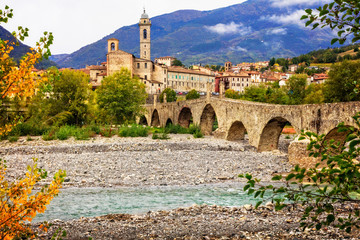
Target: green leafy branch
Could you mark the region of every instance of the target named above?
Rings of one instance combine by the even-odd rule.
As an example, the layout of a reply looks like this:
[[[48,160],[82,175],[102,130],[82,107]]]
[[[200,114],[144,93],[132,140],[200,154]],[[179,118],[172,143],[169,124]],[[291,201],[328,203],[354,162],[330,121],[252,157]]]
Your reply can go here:
[[[331,44],[338,42],[342,44],[346,41],[349,36],[353,36],[352,41],[353,43],[360,40],[360,2],[357,0],[335,0],[329,4],[326,4],[317,8],[316,10],[310,9],[305,10],[306,14],[301,17],[301,20],[307,19],[306,26],[312,26],[312,29],[319,27],[323,28],[329,26],[331,30],[337,30],[338,38],[332,38]]]

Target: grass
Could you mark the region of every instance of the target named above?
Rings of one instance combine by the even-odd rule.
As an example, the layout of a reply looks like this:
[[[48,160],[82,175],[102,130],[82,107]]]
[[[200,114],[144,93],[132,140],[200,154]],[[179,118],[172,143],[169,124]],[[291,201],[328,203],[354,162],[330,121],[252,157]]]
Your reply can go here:
[[[67,140],[69,137],[74,136],[76,130],[77,130],[75,126],[70,126],[67,125],[60,127],[55,133],[56,138],[60,140]]]
[[[115,135],[116,132],[110,127],[102,127],[104,128],[100,128],[100,130],[99,134],[104,137],[108,137],[109,138]]]
[[[193,135],[194,138],[203,138],[204,136],[200,130],[198,130],[194,132]]]

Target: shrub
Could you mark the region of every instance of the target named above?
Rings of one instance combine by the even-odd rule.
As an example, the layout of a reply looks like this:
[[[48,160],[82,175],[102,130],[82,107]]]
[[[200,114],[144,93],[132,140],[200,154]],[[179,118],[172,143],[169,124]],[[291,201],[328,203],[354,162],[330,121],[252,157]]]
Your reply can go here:
[[[225,96],[226,98],[239,99],[241,98],[241,95],[239,93],[232,89],[229,89],[225,91]]]
[[[186,96],[186,100],[196,99],[200,98],[200,94],[194,89],[192,89]]]
[[[196,125],[190,124],[188,131],[189,134],[193,134],[197,132],[201,132],[201,131],[200,127]]]
[[[9,136],[8,138],[9,142],[17,142],[19,138],[19,136]]]
[[[152,135],[152,139],[156,139],[165,140],[170,139],[170,138],[166,132],[164,132],[158,135],[157,133],[155,133]]]
[[[87,128],[77,128],[74,134],[75,139],[78,140],[89,140],[90,138],[95,136],[95,132],[94,132]]]
[[[57,131],[56,131],[55,135],[57,139],[61,140],[65,140],[74,135],[75,129],[75,127],[73,126],[68,126],[67,125],[60,127],[61,128]]]
[[[121,127],[119,130],[118,135],[121,137],[147,137],[148,135],[148,128],[146,127],[141,126],[137,125],[132,125],[131,127],[125,126]]]
[[[110,127],[105,127],[101,129],[100,130],[100,135],[104,137],[109,137],[109,138],[115,135],[115,131]]]
[[[53,129],[48,130],[45,134],[42,135],[42,139],[45,141],[55,140],[56,136],[55,134],[55,130]]]
[[[203,138],[204,136],[201,131],[197,129],[193,134],[193,137],[196,138]]]
[[[172,134],[185,134],[189,133],[189,129],[183,127],[179,125],[176,125],[170,124],[165,127],[165,131]]]

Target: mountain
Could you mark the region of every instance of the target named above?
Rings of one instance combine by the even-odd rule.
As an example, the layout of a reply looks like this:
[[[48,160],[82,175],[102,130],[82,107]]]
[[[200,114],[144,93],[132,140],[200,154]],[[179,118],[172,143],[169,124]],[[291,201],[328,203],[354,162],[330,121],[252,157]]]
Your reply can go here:
[[[152,59],[163,56],[172,56],[177,58],[187,65],[200,63],[207,64],[222,64],[227,61],[235,63],[246,61],[250,62],[269,59],[273,57],[293,57],[317,49],[330,47],[330,42],[335,34],[328,29],[317,29],[305,28],[303,23],[299,20],[305,8],[318,6],[312,5],[296,4],[292,6],[287,1],[285,6],[279,6],[284,1],[274,0],[249,0],[243,3],[210,11],[182,10],[151,18],[152,24],[151,34],[152,38]],[[94,43],[86,46],[56,62],[62,67],[70,67],[79,68],[105,61],[107,50],[107,39],[116,38],[120,40],[119,48],[134,55],[139,57],[139,35],[138,24],[122,27],[113,33]]]
[[[26,53],[30,52],[30,47],[24,44],[19,41],[17,46],[14,46],[14,50],[10,53],[10,55],[14,60],[18,62]],[[12,42],[15,42],[16,40],[14,36],[11,33],[1,26],[0,27],[0,39],[5,40]],[[57,64],[55,62],[45,59],[35,65],[36,68],[41,69],[46,69],[51,66],[57,66]]]

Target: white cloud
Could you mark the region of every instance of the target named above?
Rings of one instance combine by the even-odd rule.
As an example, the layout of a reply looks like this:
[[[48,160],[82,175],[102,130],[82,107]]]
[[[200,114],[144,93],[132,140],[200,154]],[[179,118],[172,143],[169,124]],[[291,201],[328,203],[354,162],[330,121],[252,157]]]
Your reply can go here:
[[[228,24],[224,24],[220,23],[216,25],[212,26],[205,26],[206,29],[210,31],[221,35],[230,34],[234,34],[245,35],[251,33],[252,31],[251,27],[249,27],[243,26],[245,25],[241,23],[237,24],[233,22],[232,22]]]
[[[287,33],[287,29],[285,28],[278,28],[270,30],[269,30],[265,33],[268,35],[286,35]]]
[[[287,7],[297,5],[306,5],[310,6],[319,5],[323,4],[328,3],[331,1],[329,0],[271,0],[272,4],[272,6],[277,7]]]
[[[238,46],[236,47],[232,47],[229,49],[233,51],[248,52],[248,50],[244,48]]]
[[[259,18],[262,20],[266,20],[280,23],[285,24],[295,24],[301,26],[299,27],[303,27],[305,26],[304,22],[299,19],[305,14],[305,11],[303,10],[298,10],[288,15],[278,15],[266,16]]]

